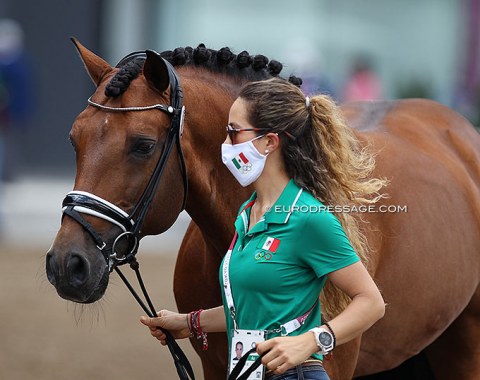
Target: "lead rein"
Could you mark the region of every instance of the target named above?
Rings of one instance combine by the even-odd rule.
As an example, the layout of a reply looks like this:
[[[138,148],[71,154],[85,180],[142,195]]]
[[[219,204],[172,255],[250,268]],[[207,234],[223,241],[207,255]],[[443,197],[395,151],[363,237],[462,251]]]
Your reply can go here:
[[[168,347],[175,364],[176,369],[179,376],[180,380],[195,380],[194,372],[186,356],[168,330],[157,328],[164,332],[166,336],[167,347]],[[147,291],[140,273],[138,262],[135,257],[129,266],[135,271],[137,279],[148,306],[144,302],[129,282],[118,266],[114,268],[117,273],[138,303],[149,317],[153,318],[157,317],[155,308]]]

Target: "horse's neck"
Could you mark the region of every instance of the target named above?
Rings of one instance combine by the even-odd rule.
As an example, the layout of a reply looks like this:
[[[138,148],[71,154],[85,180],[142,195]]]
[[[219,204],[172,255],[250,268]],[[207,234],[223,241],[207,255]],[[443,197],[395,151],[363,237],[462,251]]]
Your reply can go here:
[[[186,209],[194,222],[198,225],[207,244],[214,247],[215,251],[220,255],[224,254],[233,235],[235,218],[238,208],[242,202],[248,198],[248,194],[245,190],[239,189],[239,185],[227,177],[231,174],[213,168],[205,167],[201,171],[202,179],[198,176],[190,176],[189,183],[189,191],[187,205]]]
[[[186,209],[192,219],[199,227],[207,243],[215,248],[218,253],[223,255],[233,234],[234,222],[240,204],[248,198],[250,191],[242,188],[228,171],[221,161],[221,145],[226,136],[225,127],[228,122],[228,115],[229,109],[234,100],[239,84],[218,77],[218,74],[203,72],[190,76],[188,72],[183,74],[185,101],[187,112],[187,120],[185,130],[185,142],[184,146],[189,182],[189,188]]]

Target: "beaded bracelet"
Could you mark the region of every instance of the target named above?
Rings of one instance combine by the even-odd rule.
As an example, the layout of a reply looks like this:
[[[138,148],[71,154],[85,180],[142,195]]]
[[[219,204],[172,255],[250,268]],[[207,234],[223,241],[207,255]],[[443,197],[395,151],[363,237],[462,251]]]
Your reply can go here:
[[[329,324],[328,322],[326,322],[322,323],[326,326],[332,335],[333,339],[333,348],[337,347],[336,346],[336,338],[335,334],[333,330]]]
[[[188,314],[190,322],[189,327],[192,334],[198,339],[202,339],[202,350],[205,351],[209,348],[208,347],[207,333],[203,332],[200,325],[200,315],[203,310],[201,309],[197,311],[194,311]]]
[[[193,338],[192,323],[191,325],[190,320],[192,313],[193,312],[191,312],[187,314],[187,324],[188,330],[190,333],[190,334],[189,338]]]

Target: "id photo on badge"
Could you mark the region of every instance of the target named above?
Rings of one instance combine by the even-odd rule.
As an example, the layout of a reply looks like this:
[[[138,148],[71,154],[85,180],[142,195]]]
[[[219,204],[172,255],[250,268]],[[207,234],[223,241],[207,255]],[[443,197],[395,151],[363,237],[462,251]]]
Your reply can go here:
[[[237,341],[235,345],[235,356],[233,359],[233,361],[236,361],[240,359],[243,355],[243,349],[244,347],[243,342],[239,341]]]
[[[230,355],[230,363],[229,374],[245,353],[254,348],[256,343],[261,342],[265,340],[263,331],[253,330],[239,330],[233,331],[232,335]],[[264,368],[260,365],[248,378],[248,380],[259,380],[263,379]],[[249,356],[241,373],[242,374],[252,365],[259,356],[256,352],[252,352]]]

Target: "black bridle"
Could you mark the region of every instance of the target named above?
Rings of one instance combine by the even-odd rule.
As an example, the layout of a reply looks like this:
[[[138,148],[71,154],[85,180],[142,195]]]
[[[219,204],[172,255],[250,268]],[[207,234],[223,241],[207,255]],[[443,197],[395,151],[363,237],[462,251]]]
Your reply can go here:
[[[171,118],[170,126],[159,158],[153,173],[143,193],[130,214],[127,213],[99,196],[87,192],[75,191],[68,193],[63,202],[63,214],[71,217],[82,225],[92,238],[105,257],[110,272],[119,265],[131,262],[137,253],[140,234],[143,223],[154,197],[164,170],[171,154],[174,145],[176,145],[180,160],[182,176],[184,185],[184,195],[182,205],[182,211],[185,207],[187,190],[188,185],[186,167],[180,141],[183,130],[183,123],[185,108],[183,104],[183,96],[179,78],[174,68],[168,61],[164,60],[168,71],[170,83],[170,105],[159,104],[137,107],[110,107],[96,103],[90,97],[88,101],[89,105],[108,112],[130,112],[150,110],[159,110],[168,114]],[[115,240],[109,250],[99,233],[97,233],[89,223],[85,221],[81,214],[89,214],[108,221],[121,228],[122,232]],[[118,63],[118,67],[135,58],[142,58],[146,56],[146,52],[135,52],[128,55]],[[126,253],[121,254],[116,251],[116,244],[123,238],[128,239],[128,248]]]
[[[91,193],[80,191],[73,191],[68,193],[63,201],[62,208],[63,216],[67,215],[80,224],[89,234],[104,257],[109,272],[116,271],[145,312],[152,318],[156,317],[156,311],[148,295],[139,271],[139,265],[136,259],[142,226],[154,197],[164,170],[171,155],[174,145],[176,145],[181,167],[181,171],[184,185],[184,193],[181,211],[185,208],[188,185],[186,166],[180,142],[183,131],[183,125],[185,110],[181,85],[178,75],[172,65],[162,58],[168,70],[170,86],[170,105],[158,104],[136,107],[110,107],[94,102],[91,97],[87,100],[89,105],[108,112],[130,112],[150,110],[159,110],[168,114],[171,118],[170,126],[159,158],[153,173],[143,193],[130,214],[104,199]],[[172,336],[168,331],[164,331],[167,337],[167,345],[174,360],[177,372],[181,380],[195,379],[191,365],[185,355]],[[105,220],[119,227],[121,232],[109,247],[100,235],[84,218],[82,214],[91,215]],[[135,272],[148,306],[148,308],[141,299],[120,270],[119,266],[128,263]],[[116,67],[120,66],[133,59],[146,59],[146,52],[135,52],[128,55],[119,62]],[[117,244],[122,239],[127,239],[127,248],[124,253],[117,252]]]

